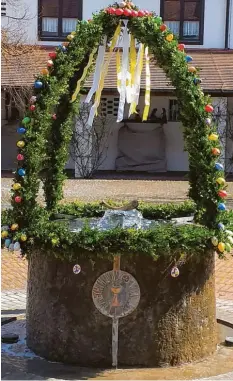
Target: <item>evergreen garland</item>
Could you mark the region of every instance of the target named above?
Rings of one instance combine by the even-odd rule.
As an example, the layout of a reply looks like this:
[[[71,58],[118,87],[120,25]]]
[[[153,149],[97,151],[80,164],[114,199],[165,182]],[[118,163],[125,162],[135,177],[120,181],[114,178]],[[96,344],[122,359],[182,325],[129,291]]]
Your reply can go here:
[[[144,13],[134,6],[133,10],[139,17],[118,16],[115,11],[120,7],[116,2],[113,7],[101,11],[88,22],[84,21],[79,21],[75,32],[68,36],[69,43],[59,47],[48,63],[48,70],[45,69],[35,82],[35,98],[31,99],[29,111],[22,124],[26,131],[21,140],[18,154],[19,159],[12,192],[12,201],[13,211],[10,219],[19,226],[11,230],[11,236],[14,241],[27,233],[32,240],[45,242],[45,236],[54,226],[47,220],[62,198],[62,188],[64,180],[64,168],[68,158],[69,147],[74,119],[79,107],[80,93],[75,102],[71,103],[71,97],[87,63],[90,54],[94,48],[99,46],[104,36],[110,41],[121,18],[129,18],[128,26],[129,30],[136,39],[149,47],[150,55],[165,72],[175,89],[181,111],[180,118],[184,126],[184,135],[186,148],[189,154],[190,172],[189,170],[190,188],[189,194],[196,204],[196,221],[211,229],[217,229],[217,224],[219,220],[218,207],[222,200],[217,191],[225,189],[225,182],[217,184],[216,179],[223,177],[223,169],[216,169],[216,157],[213,153],[213,148],[220,149],[219,142],[209,140],[208,136],[216,131],[215,125],[205,122],[210,115],[206,108],[210,101],[197,84],[198,72],[189,72],[186,56],[169,29],[162,22],[161,18],[152,13]],[[36,201],[41,179],[43,183],[46,205],[44,214]],[[149,239],[150,233],[140,233]],[[65,231],[70,240],[71,233]],[[221,235],[219,231],[215,233]]]

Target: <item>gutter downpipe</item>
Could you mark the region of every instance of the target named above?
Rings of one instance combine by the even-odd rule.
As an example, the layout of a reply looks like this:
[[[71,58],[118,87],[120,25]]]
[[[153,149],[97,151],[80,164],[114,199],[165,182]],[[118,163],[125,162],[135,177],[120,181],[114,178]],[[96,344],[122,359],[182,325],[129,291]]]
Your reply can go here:
[[[230,19],[230,14],[231,4],[231,0],[225,0],[227,1],[226,8],[226,20],[225,37],[225,49],[229,49],[229,35]]]

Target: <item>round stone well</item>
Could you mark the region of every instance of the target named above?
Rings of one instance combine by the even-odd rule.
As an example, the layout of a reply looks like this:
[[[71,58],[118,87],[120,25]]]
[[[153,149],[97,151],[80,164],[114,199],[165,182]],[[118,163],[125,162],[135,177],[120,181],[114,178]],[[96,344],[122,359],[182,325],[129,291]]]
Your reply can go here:
[[[216,331],[215,301],[214,254],[211,250],[202,257],[198,263],[190,259],[179,267],[180,275],[176,278],[171,277],[172,264],[163,258],[155,261],[150,257],[145,255],[134,257],[121,256],[121,270],[128,272],[137,280],[140,288],[140,300],[136,309],[127,316],[119,319],[119,335],[118,364],[124,366],[141,366],[150,367],[176,365],[200,359],[212,354],[216,349],[217,342]],[[76,262],[81,266],[80,274],[74,274],[73,269],[74,263],[57,259],[50,253],[35,251],[29,259],[27,321],[27,345],[37,354],[49,360],[76,364],[84,366],[108,367],[112,365],[112,319],[102,314],[95,306],[92,299],[92,289],[98,277],[102,274],[113,269],[112,261],[96,258],[95,260],[84,257]]]

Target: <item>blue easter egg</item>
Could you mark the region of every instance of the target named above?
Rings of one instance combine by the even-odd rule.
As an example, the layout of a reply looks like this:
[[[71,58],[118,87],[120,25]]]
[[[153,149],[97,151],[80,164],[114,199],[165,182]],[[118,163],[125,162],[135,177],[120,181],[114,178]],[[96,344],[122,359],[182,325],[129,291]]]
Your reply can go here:
[[[226,205],[223,203],[219,203],[218,206],[218,210],[225,211],[226,209]]]
[[[223,165],[219,163],[216,163],[215,165],[215,169],[221,171],[225,170],[224,169]]]
[[[58,46],[60,50],[61,49],[63,52],[67,52],[65,51],[67,50],[65,46],[61,45]]]
[[[8,249],[10,250],[8,251],[14,251],[14,244],[12,243],[10,244]]]
[[[34,86],[36,89],[39,89],[43,87],[43,83],[40,81],[35,81]]]
[[[188,63],[191,62],[192,62],[193,58],[191,56],[187,55],[185,58],[187,63],[188,61]]]
[[[194,78],[194,80],[193,81],[195,85],[199,84],[203,81],[199,78]]]
[[[14,251],[19,251],[20,249],[20,243],[19,242],[15,242],[14,247]]]
[[[17,128],[17,133],[22,134],[24,134],[26,131],[26,129],[22,127],[18,127],[20,128]]]
[[[22,168],[21,167],[18,171],[18,174],[21,176],[25,176],[25,170]]]
[[[217,227],[218,225],[218,229],[222,230],[226,229],[225,228],[224,224],[220,223],[218,223]]]
[[[10,240],[9,238],[5,240],[5,247],[8,248],[9,247],[11,243],[11,238]]]

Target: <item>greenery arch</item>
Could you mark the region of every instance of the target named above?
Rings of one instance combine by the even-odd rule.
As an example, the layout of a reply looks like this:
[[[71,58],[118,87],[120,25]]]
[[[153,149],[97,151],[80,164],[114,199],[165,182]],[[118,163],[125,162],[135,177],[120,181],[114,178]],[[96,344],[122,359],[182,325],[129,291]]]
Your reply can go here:
[[[104,35],[111,40],[120,20],[128,18],[128,28],[131,34],[139,41],[149,47],[150,55],[156,59],[158,65],[162,67],[175,89],[181,112],[180,117],[185,129],[184,134],[186,148],[189,154],[190,170],[189,174],[190,188],[189,194],[196,204],[196,219],[203,227],[196,227],[201,231],[200,235],[206,243],[212,235],[217,236],[219,242],[224,240],[223,231],[217,227],[220,220],[219,213],[226,208],[222,198],[226,197],[223,167],[217,161],[220,150],[216,129],[210,118],[213,110],[209,97],[205,96],[199,85],[198,69],[189,68],[188,62],[192,58],[186,56],[183,45],[178,42],[171,32],[163,23],[161,17],[156,16],[153,12],[141,11],[128,1],[120,5],[116,3],[94,15],[92,20],[86,21],[79,21],[75,32],[68,36],[68,42],[57,48],[56,52],[50,53],[47,69],[43,69],[35,83],[35,93],[30,102],[29,110],[18,130],[21,135],[21,139],[17,144],[19,150],[17,158],[18,164],[12,188],[12,202],[13,210],[9,216],[10,238],[14,241],[20,241],[22,250],[26,250],[37,240],[42,239],[45,245],[53,244],[62,250],[73,240],[77,243],[82,241],[80,234],[78,238],[71,239],[67,232],[61,233],[61,228],[52,226],[49,221],[50,214],[55,210],[62,197],[62,189],[64,178],[64,169],[68,156],[68,147],[72,132],[72,125],[74,117],[78,110],[82,88],[75,102],[71,103],[71,98],[87,64],[91,52],[101,44]],[[41,171],[43,171],[43,180],[46,206],[43,210],[36,201],[39,189]],[[194,234],[192,238],[197,246],[200,243]],[[148,251],[153,251],[153,245],[146,245]],[[126,16],[124,9],[130,10]],[[225,249],[220,246],[219,253]]]

